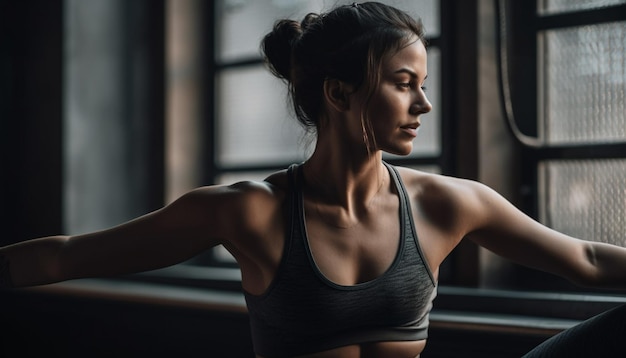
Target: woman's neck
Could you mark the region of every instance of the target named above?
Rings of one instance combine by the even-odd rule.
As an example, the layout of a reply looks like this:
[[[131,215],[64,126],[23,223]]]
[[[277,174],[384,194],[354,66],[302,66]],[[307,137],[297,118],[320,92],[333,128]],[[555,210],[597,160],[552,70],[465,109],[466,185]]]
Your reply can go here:
[[[387,170],[382,162],[382,153],[378,152],[359,156],[345,151],[318,146],[312,155],[304,164],[304,173],[306,190],[311,196],[315,196],[319,201],[329,205],[339,205],[350,211],[361,208],[366,207],[373,197],[378,194],[385,183],[389,183]]]

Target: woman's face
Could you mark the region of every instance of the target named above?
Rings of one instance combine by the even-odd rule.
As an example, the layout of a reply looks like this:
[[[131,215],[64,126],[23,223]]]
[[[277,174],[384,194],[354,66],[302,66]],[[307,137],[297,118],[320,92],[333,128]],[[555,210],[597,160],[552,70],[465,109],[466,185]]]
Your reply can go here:
[[[420,115],[429,112],[433,107],[426,97],[424,83],[427,76],[427,57],[426,50],[421,41],[416,40],[382,62],[379,86],[373,95],[366,110],[366,115],[370,122],[375,140],[375,150],[380,150],[399,155],[408,155],[412,151],[413,141],[416,137],[420,124]],[[361,89],[354,94],[362,101],[364,100],[366,89]]]

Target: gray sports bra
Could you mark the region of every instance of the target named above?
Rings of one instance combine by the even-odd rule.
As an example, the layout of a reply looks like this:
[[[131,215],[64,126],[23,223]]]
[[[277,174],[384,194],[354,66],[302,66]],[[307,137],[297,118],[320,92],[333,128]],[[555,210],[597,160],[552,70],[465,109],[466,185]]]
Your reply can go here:
[[[250,319],[254,349],[256,353],[265,357],[287,357],[313,353],[348,345],[380,341],[412,341],[426,339],[432,302],[436,294],[436,283],[426,263],[420,248],[411,214],[410,202],[405,189],[395,168],[385,163],[394,181],[400,200],[399,220],[401,227],[400,242],[397,254],[393,262],[384,274],[370,281],[350,286],[339,285],[327,279],[319,270],[315,263],[309,246],[305,227],[302,190],[301,166],[293,165],[288,169],[289,189],[287,211],[287,235],[282,260],[271,285],[262,296],[244,292]]]

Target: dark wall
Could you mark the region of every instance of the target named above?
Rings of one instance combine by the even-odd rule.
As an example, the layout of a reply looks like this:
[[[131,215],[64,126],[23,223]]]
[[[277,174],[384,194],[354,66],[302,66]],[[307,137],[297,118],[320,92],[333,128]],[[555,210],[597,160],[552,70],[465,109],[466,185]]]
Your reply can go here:
[[[60,232],[62,223],[61,203],[62,197],[62,134],[62,0],[41,1],[0,1],[0,174],[0,196],[2,235],[0,235],[0,245],[42,235]]]

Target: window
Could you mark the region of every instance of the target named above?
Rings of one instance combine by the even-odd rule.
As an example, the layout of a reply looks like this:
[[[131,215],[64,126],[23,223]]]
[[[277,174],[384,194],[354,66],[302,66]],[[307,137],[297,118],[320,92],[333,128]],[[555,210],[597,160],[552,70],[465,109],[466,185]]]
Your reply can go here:
[[[47,56],[64,65],[44,67],[54,74],[41,78],[62,96],[51,97],[50,112],[63,110],[51,124],[35,111],[23,122],[12,121],[20,136],[5,136],[11,147],[11,164],[41,163],[40,158],[48,158],[55,180],[37,189],[30,171],[13,171],[9,187],[51,193],[52,200],[9,194],[7,202],[21,210],[8,214],[16,233],[40,236],[58,230],[46,229],[46,214],[69,235],[99,229],[138,216],[163,204],[162,191],[167,184],[167,201],[198,185],[260,178],[307,157],[309,140],[293,118],[286,100],[285,86],[265,71],[258,49],[260,39],[278,17],[301,18],[307,11],[318,12],[336,4],[331,0],[272,1],[226,0],[211,2],[166,1],[165,16],[185,14],[176,25],[162,23],[164,8],[117,3],[89,3],[65,0],[55,19],[54,51]],[[530,215],[556,229],[581,238],[625,245],[626,195],[625,42],[626,0],[583,1],[401,1],[388,2],[423,18],[429,43],[429,96],[435,109],[426,117],[413,154],[407,157],[384,156],[391,163],[483,181],[503,193],[502,187],[511,188],[508,198]],[[484,312],[500,312],[570,318],[603,309],[611,302],[624,302],[623,294],[601,295],[581,289],[548,275],[520,268],[463,243],[442,266],[436,308]],[[138,279],[232,290],[240,289],[238,272],[231,257],[221,248],[167,270],[143,275]],[[510,135],[493,128],[506,125],[497,102],[496,60],[486,61],[477,48],[492,50],[494,25],[485,22],[505,20],[504,44],[509,115],[518,140],[509,142]],[[168,101],[168,126],[163,129],[163,80],[163,45],[167,41],[167,87],[175,100]],[[46,154],[29,128],[48,128]],[[21,74],[38,74],[29,61],[14,61]],[[25,77],[24,88],[40,88],[40,76]],[[152,43],[145,43],[137,34],[150,27]],[[47,42],[42,25],[30,36]],[[478,101],[492,111],[477,114]],[[553,296],[535,295],[537,291],[558,291]],[[163,176],[164,158],[172,176]],[[494,15],[494,5],[503,5],[499,17]],[[22,113],[9,106],[2,113]],[[193,3],[196,8],[179,8]]]
[[[504,63],[509,81],[511,115],[520,148],[522,207],[527,212],[549,227],[578,238],[626,246],[626,55],[626,1],[568,1],[546,0],[534,2],[502,2],[501,14],[509,22],[502,40],[507,44]],[[517,289],[560,291],[587,291],[549,275],[509,266],[499,278],[491,278],[502,285]]]

